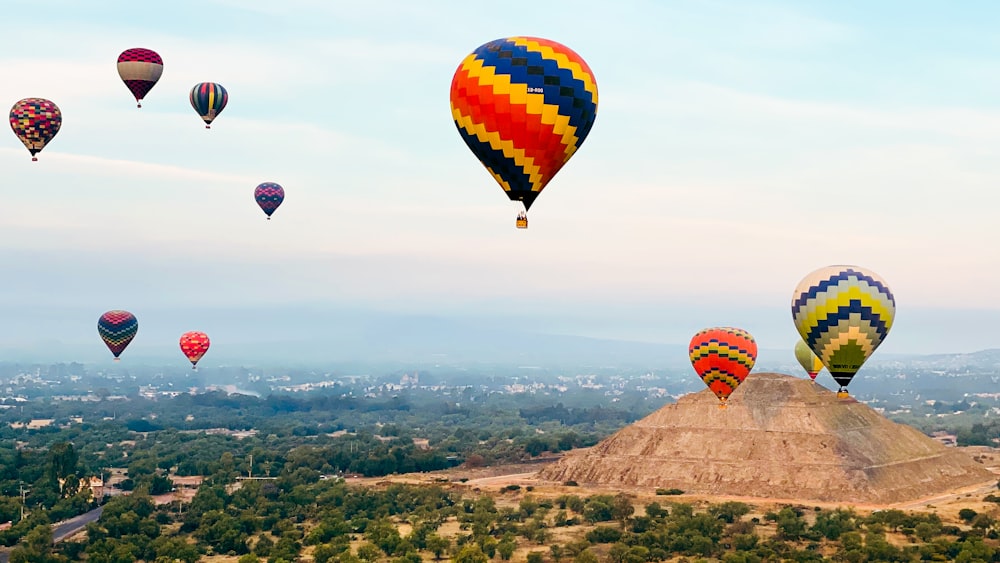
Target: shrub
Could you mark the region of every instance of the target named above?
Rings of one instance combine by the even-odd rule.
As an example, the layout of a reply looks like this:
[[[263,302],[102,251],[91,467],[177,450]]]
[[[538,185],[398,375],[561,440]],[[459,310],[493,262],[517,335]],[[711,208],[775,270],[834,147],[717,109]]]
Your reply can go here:
[[[663,495],[670,496],[680,495],[684,494],[684,491],[676,488],[665,489],[663,488],[656,488],[656,495],[665,496]]]

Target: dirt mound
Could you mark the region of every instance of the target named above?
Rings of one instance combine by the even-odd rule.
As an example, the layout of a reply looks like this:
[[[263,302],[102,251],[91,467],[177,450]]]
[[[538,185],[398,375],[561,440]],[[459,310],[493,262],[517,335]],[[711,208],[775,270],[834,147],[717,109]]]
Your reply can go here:
[[[718,409],[718,400],[708,389],[684,397],[620,431],[591,448],[571,453],[541,471],[538,478],[558,482],[573,480],[580,484],[679,489],[692,493],[880,504],[904,502],[996,479],[990,471],[962,451],[946,447],[910,427],[891,422],[867,406],[850,399],[838,399],[835,393],[806,379],[771,373],[751,374],[730,398],[728,409]]]

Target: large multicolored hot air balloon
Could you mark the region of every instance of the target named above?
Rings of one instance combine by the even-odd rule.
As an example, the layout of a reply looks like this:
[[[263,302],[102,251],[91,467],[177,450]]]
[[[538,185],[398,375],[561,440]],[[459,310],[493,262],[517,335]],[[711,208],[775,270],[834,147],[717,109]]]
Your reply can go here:
[[[725,407],[727,399],[746,378],[753,367],[757,356],[757,346],[753,337],[743,329],[728,327],[717,327],[702,330],[692,337],[689,347],[689,357],[696,372],[703,381],[716,395],[720,401],[720,409]]]
[[[206,125],[206,129],[210,129],[210,126],[213,121],[224,109],[228,101],[228,94],[224,87],[216,83],[203,82],[198,84],[192,88],[189,97],[191,105],[202,118]]]
[[[823,367],[823,363],[815,354],[804,341],[800,339],[796,343],[794,350],[794,354],[796,359],[814,382],[819,372]]]
[[[182,351],[192,364],[192,369],[196,369],[198,362],[208,350],[211,342],[205,333],[196,331],[191,331],[183,334],[180,338],[180,347]]]
[[[526,211],[549,182],[585,141],[594,123],[598,101],[597,85],[593,73],[581,57],[569,48],[551,40],[531,37],[509,37],[488,42],[475,50],[464,59],[453,76],[450,92],[452,116],[464,141],[512,200],[523,202]]]
[[[121,79],[133,94],[137,102],[137,107],[141,108],[141,101],[155,85],[163,73],[163,61],[159,54],[154,51],[143,48],[131,48],[121,53],[117,62],[117,69]]]
[[[32,161],[37,161],[37,155],[54,137],[60,131],[62,120],[62,114],[56,104],[49,100],[41,98],[26,98],[16,102],[10,111],[9,117],[11,128],[29,151],[32,156]]]
[[[270,182],[265,182],[257,186],[254,193],[255,200],[261,209],[265,212],[269,221],[274,212],[282,203],[285,195],[282,186],[276,183]]]
[[[110,310],[101,315],[98,321],[98,331],[100,336],[114,356],[114,361],[118,361],[121,354],[137,334],[138,326],[137,319],[132,313],[122,310]]]
[[[860,267],[839,265],[822,268],[807,275],[794,290],[791,306],[793,320],[801,337],[827,368],[840,386],[838,396],[844,398],[848,396],[846,388],[855,374],[886,337],[892,325],[895,311],[894,297],[885,281],[875,273]]]

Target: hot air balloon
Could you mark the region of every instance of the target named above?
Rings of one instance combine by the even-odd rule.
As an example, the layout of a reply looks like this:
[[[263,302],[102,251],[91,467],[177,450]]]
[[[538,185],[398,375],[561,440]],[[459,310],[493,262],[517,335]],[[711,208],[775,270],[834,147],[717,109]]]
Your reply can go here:
[[[203,82],[198,84],[192,88],[189,98],[192,106],[201,117],[206,124],[206,129],[209,129],[212,122],[225,107],[228,101],[228,94],[224,87],[216,83]]]
[[[155,85],[163,73],[163,61],[159,54],[154,51],[143,48],[132,48],[121,53],[117,62],[119,76],[132,93],[137,101],[137,107],[141,108],[141,101]]]
[[[60,129],[62,121],[62,115],[58,107],[49,100],[41,98],[26,98],[15,103],[10,112],[9,117],[12,129],[32,155],[32,161],[38,160],[36,155],[53,139]]]
[[[807,275],[794,290],[791,306],[793,320],[801,337],[827,368],[840,386],[838,397],[848,398],[847,386],[855,374],[886,337],[892,325],[895,311],[894,297],[885,281],[875,273],[860,267],[839,265],[822,268]]]
[[[794,350],[794,354],[796,359],[814,382],[823,365],[822,361],[818,358],[803,340],[797,340]]]
[[[598,99],[597,85],[591,70],[579,55],[567,47],[551,40],[532,37],[510,37],[492,41],[480,46],[463,60],[454,74],[450,91],[452,117],[464,141],[511,199],[523,203],[525,211],[518,216],[518,227],[527,228],[526,213],[538,195],[585,141],[595,121]]]
[[[720,408],[725,408],[728,397],[746,378],[754,365],[757,354],[757,346],[753,337],[743,329],[728,327],[717,327],[702,330],[692,337],[689,347],[689,357],[696,372],[703,381],[716,395],[720,401]]]
[[[284,190],[279,184],[271,182],[265,182],[257,186],[254,193],[255,200],[261,209],[265,212],[269,221],[274,211],[282,204],[284,197]]]
[[[98,321],[98,331],[100,336],[114,356],[114,361],[119,361],[119,357],[136,335],[138,327],[137,319],[132,313],[122,310],[110,310],[101,315]]]
[[[191,331],[183,334],[180,338],[180,347],[185,356],[189,359],[192,364],[192,369],[196,369],[198,362],[209,349],[210,343],[208,336],[204,332]]]

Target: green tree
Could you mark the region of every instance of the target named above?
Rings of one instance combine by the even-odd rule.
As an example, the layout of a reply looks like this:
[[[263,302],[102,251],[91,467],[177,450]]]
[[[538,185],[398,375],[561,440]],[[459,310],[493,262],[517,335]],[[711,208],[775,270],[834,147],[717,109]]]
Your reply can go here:
[[[940,525],[936,526],[928,522],[921,522],[915,526],[915,535],[922,541],[927,542],[931,541],[934,537],[940,533]]]
[[[634,514],[634,507],[630,498],[626,495],[622,494],[618,494],[614,498],[611,505],[611,512],[613,518],[625,524],[630,517]]]
[[[450,548],[451,542],[450,540],[435,533],[430,533],[426,539],[426,546],[429,551],[434,554],[435,560],[439,560],[446,551]]]
[[[471,543],[462,547],[453,559],[454,563],[488,563],[489,559],[477,544]]]
[[[497,551],[500,557],[504,561],[509,561],[516,550],[517,545],[516,542],[509,538],[505,538],[500,541],[497,546]]]
[[[968,508],[962,508],[958,514],[959,518],[968,523],[972,521],[978,514],[976,511]]]
[[[61,441],[55,443],[50,446],[48,455],[50,464],[49,470],[50,474],[53,479],[63,479],[70,475],[76,474],[79,461],[79,455],[76,451],[72,443],[65,441]]]
[[[367,542],[358,547],[357,555],[362,561],[373,562],[378,560],[383,552],[379,547],[370,542]]]

